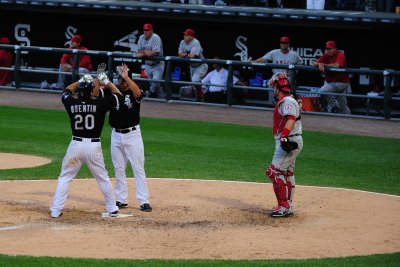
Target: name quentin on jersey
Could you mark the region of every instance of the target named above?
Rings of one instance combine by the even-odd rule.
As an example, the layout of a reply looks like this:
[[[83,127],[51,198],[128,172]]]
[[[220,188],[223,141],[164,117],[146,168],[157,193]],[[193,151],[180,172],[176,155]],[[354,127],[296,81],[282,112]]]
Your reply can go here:
[[[80,113],[84,112],[95,113],[96,111],[97,106],[95,105],[91,105],[87,104],[89,105],[73,105],[69,108],[71,109],[71,113]]]

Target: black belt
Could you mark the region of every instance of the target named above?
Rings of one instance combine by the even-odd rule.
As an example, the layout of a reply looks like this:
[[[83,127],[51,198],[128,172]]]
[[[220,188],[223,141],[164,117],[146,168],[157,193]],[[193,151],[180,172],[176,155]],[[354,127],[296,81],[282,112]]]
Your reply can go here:
[[[114,130],[115,132],[124,134],[128,133],[132,131],[135,131],[136,129],[136,127],[130,127],[132,128],[122,129],[118,129],[114,128]]]
[[[302,135],[298,133],[298,134],[289,135],[288,137],[299,136],[300,136]]]
[[[91,142],[100,142],[100,138],[87,138],[90,139]],[[73,137],[73,140],[82,142],[83,140],[83,138],[77,137]]]

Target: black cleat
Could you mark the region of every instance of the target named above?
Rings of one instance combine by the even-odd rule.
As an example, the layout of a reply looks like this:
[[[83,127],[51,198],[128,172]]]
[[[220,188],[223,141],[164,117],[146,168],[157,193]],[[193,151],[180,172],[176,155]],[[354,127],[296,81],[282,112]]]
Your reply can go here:
[[[118,211],[117,209],[116,211],[115,211],[111,213],[110,212],[110,217],[117,217],[119,212]]]
[[[58,216],[55,216],[51,215],[51,218],[58,218],[62,216],[63,215],[62,211]]]
[[[140,210],[146,212],[151,212],[152,210],[152,208],[149,203],[146,203],[140,206]]]
[[[119,208],[125,208],[129,205],[127,203],[123,203],[118,201],[116,201],[116,206]]]

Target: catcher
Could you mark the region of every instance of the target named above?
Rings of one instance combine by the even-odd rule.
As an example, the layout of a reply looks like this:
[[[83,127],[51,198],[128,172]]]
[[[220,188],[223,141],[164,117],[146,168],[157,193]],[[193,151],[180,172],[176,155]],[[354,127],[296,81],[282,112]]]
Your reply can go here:
[[[274,96],[276,100],[276,104],[274,109],[273,124],[273,133],[276,144],[275,151],[272,162],[266,170],[266,176],[270,178],[272,182],[278,205],[272,208],[270,212],[270,216],[275,217],[283,217],[293,215],[293,206],[292,202],[295,188],[295,179],[294,175],[295,161],[303,146],[302,133],[302,125],[300,119],[300,111],[299,106],[292,93],[287,75],[283,73],[276,73],[270,80],[270,87],[274,89]]]

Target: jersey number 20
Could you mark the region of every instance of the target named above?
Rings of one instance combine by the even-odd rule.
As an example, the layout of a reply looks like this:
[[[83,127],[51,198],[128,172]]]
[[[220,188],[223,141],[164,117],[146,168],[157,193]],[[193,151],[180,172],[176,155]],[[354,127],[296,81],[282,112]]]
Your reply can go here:
[[[84,116],[83,116],[79,114],[75,115],[75,129],[78,130],[83,130],[85,129],[90,130],[94,128],[94,118],[93,114],[87,114]]]

